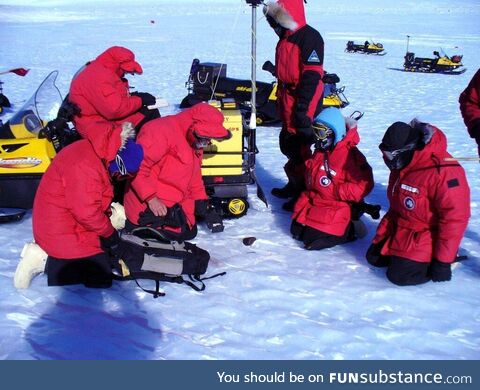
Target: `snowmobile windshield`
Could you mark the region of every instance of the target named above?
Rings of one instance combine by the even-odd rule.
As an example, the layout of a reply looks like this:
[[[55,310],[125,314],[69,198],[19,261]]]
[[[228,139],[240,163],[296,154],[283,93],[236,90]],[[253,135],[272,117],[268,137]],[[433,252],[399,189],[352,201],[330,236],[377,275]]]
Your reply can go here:
[[[24,126],[26,131],[37,137],[39,132],[49,120],[55,119],[62,102],[62,97],[55,83],[56,79],[58,75],[58,71],[53,71],[46,77],[31,97],[25,103],[20,109],[20,110],[11,117],[9,121],[11,126],[14,125],[19,125]]]

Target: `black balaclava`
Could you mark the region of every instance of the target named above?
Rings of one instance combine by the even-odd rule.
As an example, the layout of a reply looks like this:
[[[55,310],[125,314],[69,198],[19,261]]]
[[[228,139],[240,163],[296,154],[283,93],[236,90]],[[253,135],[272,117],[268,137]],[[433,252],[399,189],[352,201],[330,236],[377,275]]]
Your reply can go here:
[[[390,170],[397,170],[402,169],[408,165],[411,161],[415,152],[418,148],[422,137],[422,133],[419,129],[411,127],[411,126],[403,122],[395,122],[386,131],[379,147],[383,154],[384,161]]]

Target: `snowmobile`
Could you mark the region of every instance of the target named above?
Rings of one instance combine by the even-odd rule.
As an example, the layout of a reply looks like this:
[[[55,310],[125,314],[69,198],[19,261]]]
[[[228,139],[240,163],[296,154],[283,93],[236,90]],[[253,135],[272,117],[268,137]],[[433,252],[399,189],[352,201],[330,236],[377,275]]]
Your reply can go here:
[[[403,68],[390,68],[388,69],[408,72],[431,73],[437,73],[455,75],[463,74],[466,70],[465,68],[459,70],[459,68],[463,67],[462,61],[463,55],[455,55],[451,57],[445,54],[442,49],[442,55],[437,51],[433,51],[434,58],[427,58],[415,57],[415,53],[409,51],[409,35],[407,35],[407,44],[406,53],[404,57],[404,61]]]
[[[379,43],[371,42],[367,41],[363,44],[355,44],[354,41],[348,41],[346,47],[345,52],[351,53],[355,53],[370,54],[384,56],[382,55],[388,54],[384,50],[383,44]]]
[[[437,51],[433,51],[434,58],[427,58],[415,57],[415,53],[407,51],[405,58],[404,56],[405,61],[403,66],[405,71],[414,72],[433,73],[456,74],[460,74],[465,73],[466,69],[457,70],[458,68],[463,67],[462,60],[463,55],[455,55],[451,57],[443,53],[442,55]]]
[[[57,153],[64,147],[80,138],[70,122],[74,114],[67,99],[63,99],[55,83],[59,71],[55,71],[47,76],[30,99],[7,122],[0,126],[0,222],[14,219],[27,209],[32,208],[36,191],[42,176]],[[231,107],[219,106],[223,111],[225,118],[225,125],[232,133],[232,137],[220,144],[215,142],[205,150],[202,171],[207,191],[211,198],[211,204],[224,217],[240,217],[246,214],[249,206],[247,199],[247,185],[255,183],[256,179],[253,170],[255,163],[255,132],[247,129],[240,111]],[[264,193],[258,186],[257,195],[266,202]],[[8,209],[12,210],[12,217],[8,220]]]
[[[0,208],[5,214],[7,209],[17,209],[21,210],[30,209],[33,205],[34,197],[42,175],[46,170],[57,152],[51,138],[47,138],[48,128],[48,120],[56,117],[62,102],[62,96],[54,84],[59,72],[55,71],[47,76],[30,99],[5,123],[0,128]]]
[[[201,101],[217,100],[222,101],[230,101],[238,106],[246,118],[251,113],[251,105],[250,96],[252,91],[251,80],[236,79],[227,77],[227,64],[206,62],[202,63],[194,58],[186,84],[188,91],[187,95],[182,101],[179,107],[184,108],[189,107]],[[276,97],[277,83],[260,82],[256,81],[256,108],[257,112],[255,124],[264,126],[276,124],[280,121],[276,108]],[[350,103],[344,94],[345,87],[337,88],[336,84],[341,80],[335,73],[326,73],[323,78],[324,86],[324,93],[323,106],[343,108]],[[274,65],[267,60],[262,69],[274,75]]]

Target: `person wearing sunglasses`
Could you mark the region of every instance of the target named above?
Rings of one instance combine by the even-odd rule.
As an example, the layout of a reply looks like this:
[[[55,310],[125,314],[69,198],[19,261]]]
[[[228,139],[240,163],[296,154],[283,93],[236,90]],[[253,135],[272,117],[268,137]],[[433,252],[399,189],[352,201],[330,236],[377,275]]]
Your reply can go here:
[[[466,88],[459,97],[460,109],[464,122],[471,138],[475,139],[478,149],[478,154],[480,158],[480,68],[471,80]]]
[[[367,262],[377,267],[387,267],[386,277],[393,283],[401,286],[422,284],[431,280],[435,282],[449,281],[451,277],[451,264],[455,261],[461,240],[466,229],[470,215],[470,192],[464,170],[456,160],[450,161],[451,156],[447,151],[447,141],[443,132],[434,126],[414,119],[411,123],[397,122],[388,127],[379,146],[385,163],[391,171],[387,191],[390,207],[378,226],[374,239],[366,254]]]
[[[48,255],[46,266],[49,286],[83,284],[88,287],[106,288],[112,285],[111,256],[120,245],[120,237],[110,221],[111,205],[113,194],[113,180],[133,176],[138,170],[143,157],[143,148],[132,140],[135,133],[132,124],[127,122],[118,128],[111,131],[119,134],[118,140],[113,140],[99,149],[88,140],[79,140],[62,149],[54,159],[42,177],[34,201],[32,216],[33,233],[35,241]]]
[[[312,119],[321,112],[323,99],[323,78],[324,42],[320,33],[306,22],[304,6],[304,0],[271,0],[266,3],[264,10],[267,21],[279,37],[276,49],[274,66],[267,61],[264,66],[268,64],[278,79],[277,96],[277,107],[282,123],[282,128],[279,135],[280,152],[288,158],[284,168],[288,181],[284,187],[271,189],[272,195],[284,199],[289,199],[283,206],[284,210],[291,211],[300,193],[305,187],[305,161],[311,157],[310,144]]]
[[[177,114],[156,119],[145,124],[136,141],[144,148],[145,156],[139,171],[135,178],[127,184],[124,203],[127,218],[126,225],[127,232],[142,227],[151,227],[157,231],[162,239],[169,241],[181,241],[193,239],[197,233],[195,214],[195,201],[208,199],[201,174],[201,165],[204,148],[210,144],[212,140],[222,141],[231,137],[230,131],[223,126],[224,117],[220,110],[206,103],[200,103]]]
[[[344,118],[339,109],[334,107],[324,109],[314,120],[312,128],[315,140],[314,147],[314,153],[311,159],[306,162],[306,190],[302,192],[294,207],[292,218],[291,233],[294,238],[303,242],[306,249],[313,250],[324,249],[355,240],[355,233],[352,221],[352,204],[362,201],[370,192],[374,185],[372,169],[364,156],[357,147],[360,140],[356,121],[351,118]]]

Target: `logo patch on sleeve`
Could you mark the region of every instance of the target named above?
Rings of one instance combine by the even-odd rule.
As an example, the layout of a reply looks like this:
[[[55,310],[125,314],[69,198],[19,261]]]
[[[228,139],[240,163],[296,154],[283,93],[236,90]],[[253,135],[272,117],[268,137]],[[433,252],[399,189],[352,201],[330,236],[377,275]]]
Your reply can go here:
[[[322,176],[319,181],[321,186],[326,187],[330,185],[331,184],[331,180],[326,176]]]
[[[447,185],[449,189],[450,188],[456,187],[460,185],[458,179],[456,178],[454,179],[450,179],[452,180],[447,181]]]
[[[313,50],[310,55],[307,62],[314,63],[320,63],[320,59],[316,51],[314,50]]]

